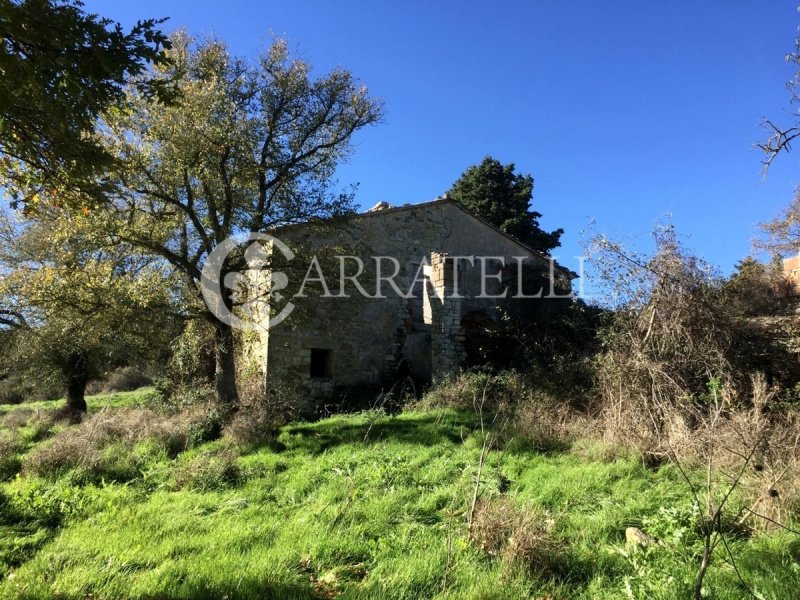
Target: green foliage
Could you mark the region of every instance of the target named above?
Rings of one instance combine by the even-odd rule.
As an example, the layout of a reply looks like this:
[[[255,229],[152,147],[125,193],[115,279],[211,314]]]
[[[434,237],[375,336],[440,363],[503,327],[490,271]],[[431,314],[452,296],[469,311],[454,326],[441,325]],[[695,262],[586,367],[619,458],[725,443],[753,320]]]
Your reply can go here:
[[[5,511],[14,516],[16,520],[25,523],[36,523],[48,526],[56,526],[60,524],[71,515],[86,513],[89,501],[87,495],[82,487],[69,484],[65,481],[60,481],[55,484],[39,479],[18,479],[10,485],[7,499]]]
[[[29,209],[36,210],[41,190],[55,188],[62,204],[75,200],[77,192],[94,196],[90,202],[97,202],[97,192],[106,189],[102,176],[112,157],[93,137],[98,118],[104,111],[125,101],[124,86],[134,78],[142,93],[167,98],[164,84],[140,78],[149,63],[162,64],[166,61],[163,51],[170,43],[156,27],[164,21],[151,19],[137,22],[127,34],[118,23],[86,12],[79,0],[4,0],[0,5],[0,128],[0,185]],[[78,201],[87,203],[85,195]]]
[[[217,246],[235,233],[264,231],[278,226],[337,215],[352,210],[352,194],[333,191],[337,165],[350,155],[352,134],[381,120],[381,106],[349,72],[340,68],[314,79],[310,75],[310,65],[291,56],[286,41],[278,39],[255,62],[233,57],[223,43],[211,40],[199,43],[184,32],[176,33],[167,56],[171,62],[154,75],[175,82],[182,101],[175,105],[155,104],[132,88],[128,90],[131,110],[111,112],[104,118],[103,145],[116,161],[110,177],[115,185],[109,196],[112,204],[97,211],[111,239],[131,245],[137,253],[157,257],[183,285],[179,296],[183,315],[203,318],[214,324],[218,400],[229,405],[237,402],[234,337],[229,327],[214,318],[200,296],[202,265]],[[238,271],[247,265],[242,251],[229,253],[224,271]],[[232,307],[232,293],[222,284],[225,306]]]
[[[699,534],[699,529],[702,516],[702,511],[695,501],[689,503],[660,508],[655,514],[643,518],[642,525],[649,535],[666,544],[682,546],[692,552],[698,552],[702,550],[702,540]]]
[[[538,221],[542,214],[530,208],[533,192],[533,178],[529,175],[516,174],[514,163],[503,165],[488,155],[480,164],[469,167],[453,185],[448,194],[471,211],[506,233],[514,237],[536,250],[546,253],[560,245],[559,239],[564,229],[546,232],[539,227]]]
[[[181,388],[186,387],[193,389],[213,381],[215,365],[214,350],[214,334],[213,327],[207,322],[203,320],[193,320],[187,323],[173,345],[173,350],[167,368],[166,375],[167,381],[162,382],[166,388]]]
[[[130,255],[130,247],[105,245],[101,228],[94,217],[76,218],[66,211],[49,210],[32,219],[10,212],[0,215],[0,265],[5,268],[0,280],[0,328],[5,329],[6,342],[0,350],[4,360],[3,370],[26,382],[34,381],[40,392],[57,387],[67,392],[68,402],[78,410],[85,409],[83,397],[88,382],[103,378],[110,369],[136,361],[161,359],[169,352],[169,343],[178,330],[171,307],[174,290],[168,275],[153,260]]]

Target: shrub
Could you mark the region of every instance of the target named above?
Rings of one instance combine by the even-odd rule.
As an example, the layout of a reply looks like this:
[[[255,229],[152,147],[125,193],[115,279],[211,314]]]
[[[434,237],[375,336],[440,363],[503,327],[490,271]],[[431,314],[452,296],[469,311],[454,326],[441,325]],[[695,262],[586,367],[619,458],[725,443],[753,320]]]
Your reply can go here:
[[[415,408],[453,408],[465,410],[483,410],[489,412],[496,412],[516,402],[527,395],[529,387],[523,376],[514,371],[508,371],[495,374],[479,371],[473,371],[460,374],[455,380],[434,386],[417,404]]]
[[[680,244],[673,229],[664,226],[655,232],[656,252],[652,257],[631,256],[603,238],[597,244],[600,250],[593,262],[620,303],[613,317],[601,330],[604,350],[597,360],[597,383],[608,433],[616,441],[634,446],[647,456],[666,457],[669,453],[666,429],[674,412],[694,403],[708,391],[708,382],[717,379],[733,382],[737,374],[732,364],[735,322],[723,307],[720,279],[711,267],[685,250]]]
[[[788,342],[789,332],[782,326],[771,332],[768,323],[744,316],[750,313],[734,300],[738,299],[747,304],[750,300],[739,296],[752,291],[744,276],[726,286],[712,267],[682,247],[673,229],[662,227],[655,232],[656,251],[653,256],[635,256],[603,238],[594,243],[600,254],[593,258],[594,265],[619,301],[615,314],[601,330],[604,351],[597,358],[597,382],[608,436],[615,442],[632,446],[650,461],[662,461],[674,453],[674,437],[698,438],[692,433],[707,420],[712,399],[712,388],[728,388],[727,398],[734,403],[725,407],[726,413],[750,407],[753,384],[749,375],[764,370],[770,381],[794,384],[799,376],[797,355]]]
[[[512,438],[525,447],[544,452],[567,449],[578,438],[587,436],[594,426],[594,422],[585,414],[577,412],[555,397],[543,392],[531,392],[514,407],[505,436]]]
[[[212,404],[216,395],[212,384],[175,384],[164,380],[160,380],[156,383],[159,393],[151,398],[149,405],[159,410],[173,413]]]
[[[34,474],[44,476],[56,476],[78,466],[85,466],[90,469],[98,463],[97,453],[90,440],[86,439],[73,430],[65,430],[53,438],[49,443],[40,445],[25,458],[23,465],[25,471]]]
[[[263,445],[272,441],[281,426],[296,418],[298,414],[292,395],[284,393],[282,389],[272,389],[268,394],[263,394],[257,381],[251,379],[246,381],[240,388],[240,408],[223,430],[223,435],[235,444],[242,447]]]
[[[191,386],[199,384],[204,385],[213,381],[215,369],[214,346],[214,332],[212,324],[196,319],[188,322],[173,346],[173,352],[167,368],[167,377],[170,383],[180,387]]]
[[[175,468],[175,481],[176,489],[189,489],[197,491],[207,491],[227,488],[238,484],[242,477],[242,472],[236,461],[238,456],[230,447],[205,451]]]
[[[17,434],[8,430],[0,430],[0,481],[13,477],[19,470],[21,465],[20,459],[18,454],[22,449],[22,445]]]
[[[256,406],[241,407],[230,422],[223,430],[223,436],[229,439],[236,445],[242,447],[253,447],[267,444],[273,440],[281,424],[279,418],[271,414],[267,406],[255,405]]]
[[[140,442],[150,441],[155,445],[149,447],[149,453],[161,450],[169,456],[174,457],[192,444],[193,430],[206,419],[205,413],[199,410],[168,416],[146,409],[122,408],[98,412],[87,419],[76,428],[65,429],[57,433],[50,443],[41,446],[28,455],[24,462],[24,469],[33,473],[46,476],[57,475],[73,469],[78,469],[88,478],[99,478],[107,476],[112,479],[135,477],[138,472],[134,450]],[[132,462],[120,466],[118,455],[131,455]],[[114,446],[114,451],[105,451],[109,446]]]
[[[3,426],[10,429],[15,429],[26,426],[29,421],[35,412],[31,409],[25,408],[17,408],[6,413],[3,418],[2,421]]]
[[[153,383],[151,378],[146,375],[140,368],[133,366],[126,366],[112,372],[102,386],[102,390],[104,393],[132,391],[142,387],[150,385]]]
[[[520,509],[512,500],[505,498],[498,497],[490,499],[484,498],[478,501],[470,528],[470,540],[490,556],[500,559],[507,565],[522,567],[539,576],[548,577],[556,576],[567,571],[568,561],[565,543],[554,536],[555,520],[544,511],[533,508]]]

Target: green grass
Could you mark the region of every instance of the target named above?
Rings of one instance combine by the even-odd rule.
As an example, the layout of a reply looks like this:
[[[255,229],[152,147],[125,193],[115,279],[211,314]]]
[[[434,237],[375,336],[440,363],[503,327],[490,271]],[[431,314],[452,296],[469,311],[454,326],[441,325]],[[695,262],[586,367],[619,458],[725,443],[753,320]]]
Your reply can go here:
[[[50,481],[24,475],[0,486],[0,598],[458,598],[686,598],[696,571],[699,541],[692,525],[690,496],[674,468],[648,469],[632,456],[603,461],[572,453],[541,454],[520,449],[491,453],[482,477],[482,496],[507,496],[520,507],[539,507],[557,519],[554,534],[564,543],[563,569],[554,576],[538,576],[488,555],[467,539],[466,521],[482,443],[474,416],[449,410],[393,416],[353,415],[285,426],[274,444],[246,452],[236,460],[240,476],[230,480],[209,479],[207,487],[176,487],[175,472],[223,450],[227,442],[221,439],[147,465],[137,480],[124,484],[109,482],[79,485],[68,475]],[[791,598],[800,586],[799,546],[791,534],[778,533],[731,542],[738,567],[750,587],[763,598]],[[720,553],[715,558],[706,589],[708,598],[747,598],[732,568]],[[644,550],[624,550],[624,529],[632,524],[660,533],[667,543]]]
[[[91,413],[106,407],[111,408],[123,406],[134,406],[141,405],[154,395],[156,389],[152,387],[146,387],[131,391],[91,395],[86,397],[87,405]],[[65,404],[64,397],[60,399],[12,404],[0,404],[0,416],[11,411],[25,408],[35,410],[58,408]]]

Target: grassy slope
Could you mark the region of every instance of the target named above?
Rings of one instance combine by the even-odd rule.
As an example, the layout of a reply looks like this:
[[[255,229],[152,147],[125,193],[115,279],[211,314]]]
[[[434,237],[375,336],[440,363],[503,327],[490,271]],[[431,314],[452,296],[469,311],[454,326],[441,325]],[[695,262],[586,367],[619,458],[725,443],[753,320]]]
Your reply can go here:
[[[141,404],[154,393],[154,388],[150,387],[146,387],[130,392],[122,392],[102,394],[87,396],[86,399],[89,411],[92,412],[105,407],[134,406]],[[61,399],[23,403],[19,404],[0,404],[0,416],[14,410],[23,409],[39,410],[57,408],[63,406],[65,401],[62,397]]]
[[[694,558],[683,542],[628,554],[624,553],[624,527],[646,521],[650,528],[689,538],[694,534],[681,525],[688,500],[685,487],[673,469],[648,470],[633,458],[602,461],[571,453],[544,455],[519,448],[491,455],[484,475],[485,495],[507,494],[521,506],[538,505],[559,517],[556,535],[570,543],[562,575],[544,581],[488,556],[466,540],[465,518],[481,446],[473,416],[447,411],[439,413],[407,413],[396,417],[360,415],[334,417],[314,424],[295,424],[284,428],[276,445],[247,452],[238,460],[245,476],[240,484],[203,491],[175,490],[173,471],[199,455],[221,447],[221,440],[150,465],[140,480],[128,484],[70,485],[68,480],[47,483],[24,476],[3,486],[4,493],[41,497],[47,511],[55,503],[67,518],[59,529],[9,522],[0,528],[0,598],[92,597],[97,598],[304,598],[311,597],[380,598],[662,597],[684,597],[694,575]],[[749,584],[765,598],[791,598],[800,585],[800,574],[789,535],[776,534],[733,543],[739,566]],[[710,597],[744,598],[732,568],[719,556],[709,578]]]

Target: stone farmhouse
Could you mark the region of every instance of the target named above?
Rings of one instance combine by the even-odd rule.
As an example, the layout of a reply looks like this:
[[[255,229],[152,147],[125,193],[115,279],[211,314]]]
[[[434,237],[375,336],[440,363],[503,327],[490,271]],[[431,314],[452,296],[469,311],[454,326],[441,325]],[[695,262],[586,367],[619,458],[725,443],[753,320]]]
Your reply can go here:
[[[413,297],[402,297],[387,281],[382,281],[382,298],[365,297],[348,281],[347,297],[330,297],[340,294],[339,266],[329,258],[318,263],[319,269],[300,269],[292,278],[312,275],[304,288],[323,288],[318,275],[325,263],[335,272],[326,283],[330,293],[291,298],[296,308],[284,321],[269,328],[265,314],[255,343],[249,346],[250,357],[260,366],[268,387],[286,385],[314,399],[329,396],[336,388],[352,386],[380,386],[385,390],[402,377],[411,377],[416,382],[446,379],[467,364],[471,350],[498,323],[503,300],[498,297],[511,278],[521,278],[517,264],[531,265],[550,282],[555,276],[568,284],[576,275],[479,218],[458,203],[446,198],[424,203],[394,207],[382,202],[366,213],[354,215],[334,227],[321,231],[309,225],[294,225],[273,233],[292,248],[303,246],[309,255],[324,248],[335,248],[338,255],[361,257],[372,270],[360,282],[369,295],[376,295],[377,275],[373,256],[392,257],[383,261],[381,275],[394,274],[393,282],[400,291],[413,291]]]

